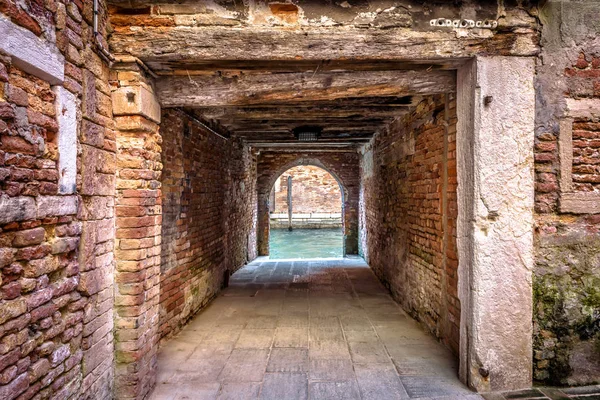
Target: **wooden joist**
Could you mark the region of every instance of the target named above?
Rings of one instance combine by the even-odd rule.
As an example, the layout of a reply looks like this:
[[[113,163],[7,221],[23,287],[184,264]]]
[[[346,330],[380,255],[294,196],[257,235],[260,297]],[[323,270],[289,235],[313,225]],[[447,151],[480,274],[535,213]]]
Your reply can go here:
[[[427,95],[452,92],[456,91],[456,76],[454,71],[358,71],[350,72],[298,73],[274,74],[270,73],[222,77],[218,75],[208,76],[181,76],[163,77],[157,81],[157,91],[163,107],[204,107],[234,105],[259,105],[263,103],[305,103],[319,101],[332,101],[349,97],[353,98],[370,97],[391,97],[415,95]]]

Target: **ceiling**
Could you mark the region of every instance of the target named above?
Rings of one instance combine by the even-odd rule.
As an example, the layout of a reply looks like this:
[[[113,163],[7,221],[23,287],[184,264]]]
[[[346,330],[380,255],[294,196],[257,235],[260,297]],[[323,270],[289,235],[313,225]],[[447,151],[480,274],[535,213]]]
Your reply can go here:
[[[158,70],[157,89],[163,107],[175,107],[183,110],[221,134],[240,137],[255,147],[291,146],[298,147],[354,147],[370,140],[374,133],[385,128],[395,119],[410,111],[424,96],[455,91],[456,79],[454,65],[445,64],[372,62],[365,61],[308,63],[298,62],[205,61],[195,64],[193,70],[187,70],[178,65],[172,70]],[[305,127],[319,133],[318,142],[300,142],[294,132]]]

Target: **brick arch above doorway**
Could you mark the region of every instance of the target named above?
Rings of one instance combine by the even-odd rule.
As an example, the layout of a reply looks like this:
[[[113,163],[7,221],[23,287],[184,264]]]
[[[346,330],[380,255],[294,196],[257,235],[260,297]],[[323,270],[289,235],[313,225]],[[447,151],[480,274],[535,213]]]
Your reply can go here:
[[[342,203],[344,242],[344,254],[358,254],[358,211],[359,189],[359,157],[357,152],[351,151],[345,153],[307,152],[289,153],[273,151],[266,151],[259,153],[257,167],[258,227],[258,254],[263,255],[269,255],[269,219],[268,198],[272,187],[279,176],[291,168],[301,165],[312,165],[323,169],[332,175],[339,182],[342,193]]]

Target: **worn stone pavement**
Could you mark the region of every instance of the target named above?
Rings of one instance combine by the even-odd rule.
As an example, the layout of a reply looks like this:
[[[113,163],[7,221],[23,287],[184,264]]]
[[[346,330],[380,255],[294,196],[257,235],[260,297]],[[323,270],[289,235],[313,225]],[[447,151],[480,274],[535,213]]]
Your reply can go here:
[[[150,398],[155,400],[188,399],[377,399],[482,399],[461,384],[458,379],[455,359],[449,351],[428,334],[395,303],[362,259],[358,258],[287,261],[259,258],[233,275],[229,287],[204,310],[198,314],[180,334],[163,345],[159,354],[158,383]]]

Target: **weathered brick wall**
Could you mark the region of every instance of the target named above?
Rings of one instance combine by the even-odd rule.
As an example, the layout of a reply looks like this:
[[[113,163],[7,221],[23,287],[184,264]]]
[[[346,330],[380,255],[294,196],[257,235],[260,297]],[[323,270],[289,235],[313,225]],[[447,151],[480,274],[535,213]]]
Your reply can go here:
[[[287,193],[287,180],[290,175],[292,178],[292,208],[294,213],[341,213],[341,193],[339,184],[331,174],[321,168],[313,166],[297,166],[286,171],[278,178],[273,188],[274,194],[270,197],[275,203],[270,205],[274,213],[288,213]]]
[[[238,140],[226,140],[205,130],[178,111],[166,109],[163,113],[161,132],[164,139],[162,157],[164,168],[162,177],[163,201],[160,313],[160,337],[174,333],[191,317],[211,300],[220,291],[226,273],[233,273],[248,261],[256,257],[256,192],[255,188],[256,172],[256,160],[252,152]]]
[[[574,121],[572,126],[573,130],[573,163],[572,161],[573,184],[575,191],[592,192],[600,192],[600,123],[581,119]],[[598,65],[598,76],[600,77],[600,58],[596,58]],[[600,97],[600,78],[599,81],[598,97]]]
[[[26,2],[3,0],[0,4],[0,14],[39,37],[39,43],[54,45],[65,58],[63,89],[53,87],[46,81],[25,72],[0,51],[0,391],[1,399],[57,398],[112,399],[113,371],[113,289],[112,285],[114,224],[115,146],[107,65],[96,55],[92,35],[92,2],[70,1]],[[60,157],[59,132],[58,117],[68,112],[65,107],[56,112],[57,93],[65,89],[77,98],[77,143],[75,191],[59,187],[60,176],[72,172],[58,169]],[[104,32],[106,17],[101,9],[100,31]]]
[[[600,77],[599,28],[588,16],[600,13],[600,3],[554,0],[548,2],[542,10],[542,50],[536,78],[537,92],[535,160],[536,180],[536,224],[535,237],[536,257],[533,275],[534,311],[534,379],[549,384],[586,384],[600,381],[600,215],[597,210],[600,198],[585,205],[578,212],[568,209],[565,193],[572,192],[574,196],[600,194],[600,146]],[[570,189],[564,180],[569,174],[572,181]],[[572,141],[572,147],[567,152],[566,137]]]
[[[358,210],[359,188],[359,161],[358,154],[353,151],[345,151],[324,153],[316,152],[304,152],[290,153],[271,151],[264,151],[259,154],[257,162],[257,191],[258,195],[257,224],[257,246],[259,255],[268,255],[269,243],[269,196],[276,179],[284,172],[299,165],[313,165],[325,169],[337,177],[344,191],[343,216],[343,226],[345,254],[358,254]]]
[[[364,148],[361,160],[361,251],[377,275],[392,292],[394,296],[409,313],[427,326],[431,332],[442,339],[449,347],[458,353],[459,337],[460,305],[457,293],[457,275],[458,261],[456,251],[457,186],[455,141],[456,137],[456,108],[454,99],[451,95],[433,97],[422,101],[412,113],[394,122],[387,130],[376,135],[369,145]]]

